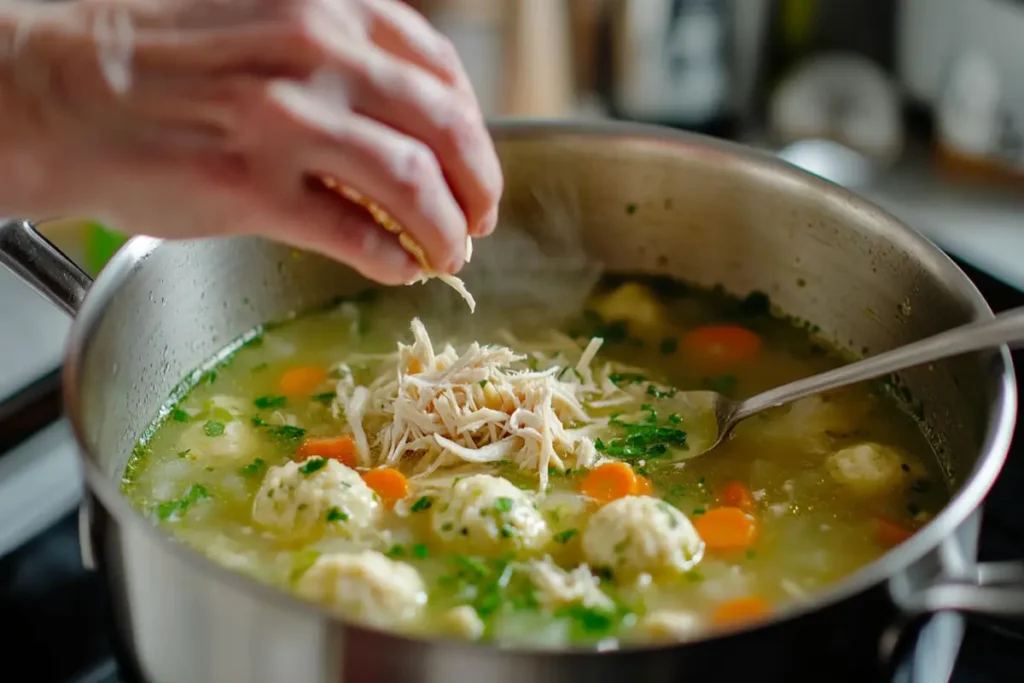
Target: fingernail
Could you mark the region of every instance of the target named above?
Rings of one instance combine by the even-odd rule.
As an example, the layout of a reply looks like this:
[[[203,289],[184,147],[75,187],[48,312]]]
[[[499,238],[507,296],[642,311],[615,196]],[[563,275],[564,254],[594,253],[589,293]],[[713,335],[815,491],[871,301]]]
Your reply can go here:
[[[495,230],[498,220],[498,211],[497,207],[494,207],[479,221],[474,232],[474,236],[485,236],[489,235]]]

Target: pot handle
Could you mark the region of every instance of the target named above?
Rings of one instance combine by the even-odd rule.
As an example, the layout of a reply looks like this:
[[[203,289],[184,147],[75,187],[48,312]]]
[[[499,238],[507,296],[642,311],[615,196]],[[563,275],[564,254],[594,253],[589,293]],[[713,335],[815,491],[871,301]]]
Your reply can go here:
[[[890,595],[904,616],[888,629],[881,641],[881,655],[890,672],[888,680],[919,680],[913,673],[909,678],[896,679],[895,670],[913,648],[923,628],[933,616],[948,613],[998,621],[1024,621],[1024,560],[979,563],[954,578],[945,577],[935,580],[920,588],[908,589],[904,586],[890,584]]]
[[[75,316],[93,280],[69,258],[38,232],[30,222],[23,220],[10,220],[0,226],[0,262],[40,294],[70,316]]]
[[[896,598],[896,602],[908,616],[923,616],[943,612],[955,612],[970,616],[988,617],[1001,619],[1024,620],[1024,561],[1014,560],[999,562],[978,563],[966,577],[954,579],[941,579],[919,589]]]

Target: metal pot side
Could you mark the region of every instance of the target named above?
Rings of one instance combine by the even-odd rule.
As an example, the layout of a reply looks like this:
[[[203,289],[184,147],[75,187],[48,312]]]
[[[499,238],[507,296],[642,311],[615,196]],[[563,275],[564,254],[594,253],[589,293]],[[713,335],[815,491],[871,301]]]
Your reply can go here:
[[[832,671],[837,680],[863,681],[878,670],[878,643],[898,608],[917,615],[946,610],[1024,615],[1020,565],[1002,565],[950,574],[940,547],[980,505],[1006,457],[1016,417],[1016,387],[1007,348],[974,354],[907,372],[900,378],[914,396],[923,397],[923,421],[955,495],[949,505],[915,537],[808,603],[782,611],[772,623],[670,647],[608,653],[515,652],[447,641],[414,641],[350,625],[266,586],[244,579],[167,539],[119,494],[120,475],[134,443],[180,380],[229,341],[261,322],[273,320],[367,286],[355,273],[323,259],[250,237],[181,242],[134,239],[111,261],[82,301],[89,280],[21,222],[0,226],[0,259],[68,312],[77,310],[65,368],[66,407],[81,448],[90,496],[84,527],[87,549],[107,579],[122,658],[138,680],[153,683],[324,681],[554,681],[580,675],[588,680],[682,681],[710,675],[721,681],[753,674],[772,680]],[[466,278],[503,256],[503,235],[524,229],[564,250],[552,237],[578,231],[586,252],[610,270],[664,274],[705,286],[721,285],[737,294],[763,290],[781,310],[818,326],[841,347],[860,353],[878,352],[992,313],[975,287],[947,257],[924,238],[848,191],[747,148],[676,131],[623,123],[594,124],[497,122],[492,127],[506,174],[502,229],[480,244]],[[441,289],[426,289],[439,302],[447,295]]]

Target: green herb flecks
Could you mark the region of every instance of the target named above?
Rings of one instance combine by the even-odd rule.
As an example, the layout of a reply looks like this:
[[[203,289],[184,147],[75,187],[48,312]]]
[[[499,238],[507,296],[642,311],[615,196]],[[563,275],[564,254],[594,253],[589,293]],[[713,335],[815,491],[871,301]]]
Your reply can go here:
[[[569,619],[573,633],[576,639],[590,641],[606,636],[615,630],[625,614],[616,610],[586,607],[579,604],[574,604],[559,609],[555,613],[556,617]]]
[[[255,399],[253,402],[256,407],[261,410],[279,408],[284,407],[287,403],[287,398],[283,396],[273,395],[266,395]]]
[[[299,468],[299,472],[304,475],[308,476],[318,471],[326,466],[327,460],[320,457],[313,457],[304,462]]]
[[[174,421],[184,423],[190,421],[190,415],[183,410],[179,409],[174,409],[171,413],[171,417]]]
[[[624,422],[617,416],[610,419],[608,425],[620,429],[624,436],[614,438],[607,442],[599,439],[595,442],[595,447],[603,454],[628,460],[657,458],[668,454],[671,448],[682,449],[687,448],[687,432],[675,426],[660,425],[657,413],[651,406],[645,404],[641,409],[647,414],[637,422]]]
[[[433,498],[429,496],[420,496],[410,507],[410,512],[419,512],[427,510],[432,506]]]
[[[667,387],[663,389],[652,383],[647,386],[646,394],[655,398],[663,399],[664,398],[672,398],[678,393],[678,389],[671,387]]]
[[[448,598],[464,604],[470,604],[484,621],[488,622],[492,616],[505,609],[521,610],[526,609],[537,609],[539,605],[533,585],[527,576],[515,570],[513,563],[514,557],[510,555],[503,558],[480,558],[468,556],[450,556],[450,573],[441,576],[438,581],[439,590]]]
[[[554,535],[554,539],[557,543],[564,544],[568,543],[572,538],[578,535],[577,529],[570,528],[559,532]]]
[[[257,457],[250,463],[242,467],[240,472],[245,476],[250,477],[255,476],[262,472],[265,468],[266,464],[262,458]]]
[[[643,375],[634,373],[619,373],[613,372],[608,375],[610,381],[620,388],[625,385],[638,384],[648,381],[647,377]]]
[[[334,400],[336,396],[336,392],[325,392],[323,393],[317,394],[311,397],[313,401],[324,404],[330,404]]]
[[[225,426],[222,422],[210,420],[204,424],[203,430],[206,436],[211,437],[217,437],[223,435],[225,430]]]
[[[336,506],[332,506],[328,511],[326,517],[327,522],[341,522],[348,521],[349,515]]]
[[[184,515],[191,506],[199,501],[209,497],[209,493],[205,487],[199,484],[192,484],[180,498],[160,503],[155,507],[155,513],[158,519],[162,521],[177,521]]]

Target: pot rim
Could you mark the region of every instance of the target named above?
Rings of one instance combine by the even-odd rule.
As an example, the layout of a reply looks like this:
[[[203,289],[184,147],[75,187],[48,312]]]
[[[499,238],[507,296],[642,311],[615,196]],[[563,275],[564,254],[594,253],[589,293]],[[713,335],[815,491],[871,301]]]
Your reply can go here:
[[[334,622],[350,629],[381,633],[399,641],[478,648],[491,647],[497,652],[553,656],[605,654],[592,649],[570,648],[554,651],[531,647],[504,648],[441,638],[410,637],[369,627],[341,617],[323,607],[301,600],[285,591],[227,569],[173,539],[139,513],[121,493],[118,481],[105,475],[86,437],[81,406],[82,360],[113,296],[130,276],[163,241],[140,236],[129,241],[108,263],[88,292],[72,326],[65,355],[64,380],[64,406],[78,446],[77,452],[89,489],[119,524],[137,524],[166,550],[216,580],[289,610]],[[617,121],[590,122],[499,119],[488,122],[495,140],[520,138],[539,139],[546,137],[638,138],[656,144],[675,144],[721,155],[723,162],[751,164],[756,170],[826,194],[869,216],[890,241],[910,252],[934,272],[938,272],[954,293],[970,303],[977,319],[991,318],[994,314],[975,285],[952,260],[932,242],[864,198],[762,151],[737,143],[659,126]],[[981,453],[965,483],[935,517],[907,541],[804,601],[795,602],[774,612],[772,618],[731,629],[709,631],[692,640],[675,643],[624,647],[619,652],[662,650],[729,637],[741,633],[778,625],[843,601],[880,584],[928,553],[954,532],[982,502],[1000,472],[1008,453],[1016,421],[1017,389],[1009,348],[999,347],[997,386]]]

